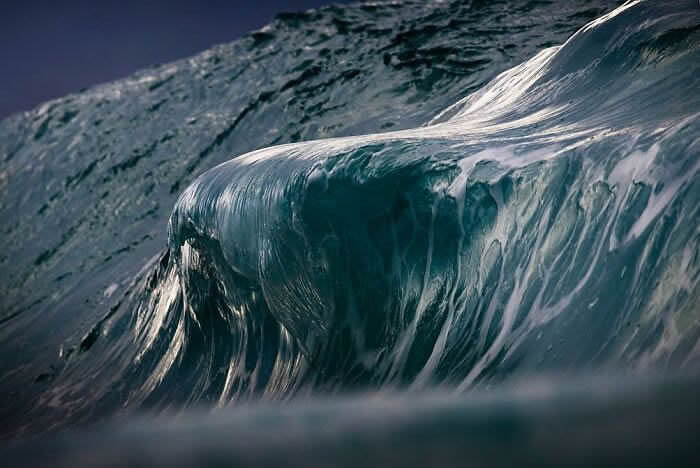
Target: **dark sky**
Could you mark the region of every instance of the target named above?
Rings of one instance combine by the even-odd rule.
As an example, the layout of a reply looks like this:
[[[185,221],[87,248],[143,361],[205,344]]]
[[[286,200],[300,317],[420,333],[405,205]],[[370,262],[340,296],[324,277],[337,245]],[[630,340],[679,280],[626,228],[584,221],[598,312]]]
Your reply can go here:
[[[268,23],[279,12],[304,10],[332,3],[348,3],[349,0],[55,0],[0,0],[0,119],[14,112],[30,109],[47,100],[58,97],[91,85],[120,78],[149,65],[167,62],[194,54],[218,43],[229,42]]]

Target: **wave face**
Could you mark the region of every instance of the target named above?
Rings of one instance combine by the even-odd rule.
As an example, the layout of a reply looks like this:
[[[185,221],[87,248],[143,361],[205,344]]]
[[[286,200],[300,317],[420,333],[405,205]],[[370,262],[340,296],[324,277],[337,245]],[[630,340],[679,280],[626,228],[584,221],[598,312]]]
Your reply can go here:
[[[700,72],[700,8],[695,1],[634,1],[614,9],[604,2],[560,5],[545,25],[538,6],[527,1],[503,7],[472,2],[443,4],[392,2],[330,8],[278,18],[271,26],[229,45],[61,100],[3,122],[2,220],[7,242],[2,268],[23,257],[31,261],[2,280],[2,391],[8,395],[5,436],[22,435],[146,411],[178,411],[194,406],[224,406],[253,399],[291,400],[356,391],[467,391],[533,375],[678,371],[697,368],[700,355]],[[161,252],[168,207],[173,206],[167,229],[168,250]],[[18,190],[30,180],[51,182]],[[193,174],[220,163],[192,181]]]

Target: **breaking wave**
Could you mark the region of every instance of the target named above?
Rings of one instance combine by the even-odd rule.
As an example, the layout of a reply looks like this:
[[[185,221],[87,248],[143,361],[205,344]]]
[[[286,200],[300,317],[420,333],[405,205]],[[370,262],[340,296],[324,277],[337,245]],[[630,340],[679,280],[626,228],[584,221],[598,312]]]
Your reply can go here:
[[[438,389],[458,392],[528,375],[605,373],[696,368],[700,354],[700,119],[700,9],[695,1],[630,2],[587,24],[560,46],[549,47],[442,110],[416,128],[271,146],[236,157],[203,173],[181,192],[170,215],[167,250],[152,258],[118,296],[118,300],[67,355],[67,362],[26,416],[26,431],[48,419],[58,426],[146,409],[222,406],[251,399],[288,400],[353,391],[414,391]]]

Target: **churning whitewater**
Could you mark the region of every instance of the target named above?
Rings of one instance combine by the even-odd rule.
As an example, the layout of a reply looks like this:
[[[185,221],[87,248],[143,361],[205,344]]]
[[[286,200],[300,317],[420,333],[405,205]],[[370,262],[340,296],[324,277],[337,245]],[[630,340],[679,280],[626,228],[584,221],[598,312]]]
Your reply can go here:
[[[149,123],[154,144],[133,151],[125,161],[83,160],[81,172],[68,178],[56,197],[29,192],[22,203],[34,203],[41,214],[56,207],[76,219],[92,213],[70,205],[76,185],[93,179],[92,195],[117,202],[97,222],[128,233],[125,250],[114,253],[108,238],[93,248],[84,222],[59,228],[59,246],[46,246],[23,277],[3,279],[2,346],[23,349],[32,327],[74,327],[45,352],[61,359],[39,378],[15,362],[21,357],[2,357],[3,388],[17,405],[8,412],[13,434],[28,434],[145,411],[227,406],[251,400],[297,401],[352,392],[461,392],[493,386],[528,376],[684,372],[698,369],[700,352],[700,7],[696,1],[648,1],[565,9],[568,28],[516,26],[515,31],[528,37],[519,65],[498,68],[497,59],[474,65],[480,72],[437,76],[458,65],[448,52],[422,46],[444,33],[460,48],[500,14],[524,15],[529,4],[508,14],[477,3],[463,7],[482,13],[458,24],[459,35],[444,26],[450,19],[436,6],[413,19],[392,2],[323,9],[315,13],[349,34],[361,35],[378,50],[358,52],[358,65],[373,55],[418,81],[399,83],[392,99],[380,77],[363,77],[357,87],[365,98],[378,89],[374,103],[347,95],[353,75],[346,70],[329,73],[294,61],[297,91],[305,79],[317,80],[319,88],[307,89],[311,126],[301,133],[298,119],[282,139],[277,122],[240,130],[241,148],[264,147],[213,166],[208,158],[242,123],[270,103],[293,106],[298,96],[280,97],[284,89],[246,91],[259,96],[190,161],[167,160],[169,184],[143,182],[146,198],[113,189],[126,171],[158,171],[155,149],[185,131],[198,131],[206,108],[197,119],[181,116],[183,130],[156,130],[160,123]],[[3,148],[3,228],[15,256],[29,248],[19,241],[24,224],[39,222],[35,215],[8,223],[9,179],[36,170],[30,149],[57,122],[39,118],[51,109],[3,121],[0,135],[12,144]],[[197,60],[216,64],[227,59],[208,53],[160,73],[158,80],[141,78],[96,89],[53,106],[77,106],[79,127],[54,139],[66,148],[84,148],[96,118],[82,115],[124,93],[173,85],[185,74],[202,76]],[[431,54],[409,56],[379,47],[390,36],[361,32],[362,15],[392,16],[395,23],[416,21],[402,39]],[[124,225],[119,210],[161,211],[160,196],[172,206],[163,252],[164,221],[158,238]],[[28,289],[47,267],[59,276],[62,262],[83,262],[76,287],[50,286],[42,300]],[[291,16],[245,39],[258,48],[280,41],[278,27],[300,32],[311,19]],[[88,304],[100,313],[75,325],[60,311]],[[534,50],[543,28],[558,38],[557,44]],[[502,43],[485,33],[487,52],[501,57]],[[179,87],[165,99],[176,101],[197,90]],[[337,54],[337,47],[315,47],[320,56]],[[442,95],[420,89],[435,84],[446,87]],[[98,293],[90,297],[77,286],[81,281]],[[234,76],[227,86],[254,85]],[[431,20],[444,25],[441,33],[427,29]],[[331,104],[339,98],[346,102],[335,115]],[[586,19],[592,8],[597,18],[575,31]],[[111,126],[125,139],[128,126]],[[80,258],[82,241],[93,257]],[[114,260],[127,251],[130,260]]]

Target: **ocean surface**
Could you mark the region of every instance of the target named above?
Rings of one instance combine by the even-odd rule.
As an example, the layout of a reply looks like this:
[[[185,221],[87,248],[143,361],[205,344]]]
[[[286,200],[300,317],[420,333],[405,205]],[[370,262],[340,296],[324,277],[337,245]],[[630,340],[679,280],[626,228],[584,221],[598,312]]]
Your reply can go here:
[[[700,464],[696,443],[700,422],[700,8],[697,0],[595,1],[461,1],[385,0],[279,15],[268,27],[175,63],[155,66],[120,81],[96,86],[0,121],[0,456],[18,466],[222,465],[295,466],[493,466],[558,464],[566,466]]]

